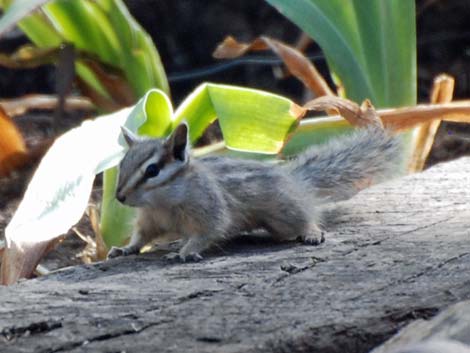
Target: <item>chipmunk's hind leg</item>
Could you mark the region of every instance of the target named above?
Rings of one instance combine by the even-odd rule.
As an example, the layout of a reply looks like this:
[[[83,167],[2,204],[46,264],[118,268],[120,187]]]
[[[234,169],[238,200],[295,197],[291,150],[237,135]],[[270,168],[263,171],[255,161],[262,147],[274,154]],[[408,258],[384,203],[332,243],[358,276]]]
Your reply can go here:
[[[304,243],[310,245],[319,245],[325,241],[324,233],[316,223],[311,219],[312,217],[302,210],[299,209],[295,212],[268,214],[263,221],[264,228],[270,232],[276,239],[285,240],[300,240]]]

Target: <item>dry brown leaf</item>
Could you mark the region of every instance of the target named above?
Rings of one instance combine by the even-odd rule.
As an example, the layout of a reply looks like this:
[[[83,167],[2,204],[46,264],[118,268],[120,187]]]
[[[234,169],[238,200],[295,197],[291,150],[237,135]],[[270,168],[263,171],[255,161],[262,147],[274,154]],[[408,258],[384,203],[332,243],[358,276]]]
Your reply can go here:
[[[38,109],[47,110],[56,108],[59,100],[57,96],[53,95],[35,94],[30,94],[17,98],[0,100],[0,104],[10,117],[21,115],[32,109]],[[96,108],[89,99],[85,97],[68,97],[65,101],[65,110],[71,111],[74,110],[93,110]]]
[[[0,277],[0,283],[3,285],[7,285],[14,284],[20,278],[29,278],[31,274],[29,269],[34,269],[47,251],[49,242],[41,242],[43,243],[25,244],[12,243],[9,247],[5,248],[2,259],[2,263]],[[28,257],[24,255],[28,253]]]
[[[0,105],[0,176],[8,175],[11,171],[25,164],[28,158],[25,144],[23,138],[14,124],[11,119]]]
[[[281,58],[289,71],[293,75],[303,82],[305,86],[311,90],[317,96],[322,96],[327,95],[334,96],[335,94],[330,88],[324,79],[309,59],[305,57],[303,53],[295,48],[279,41],[268,37],[262,36],[249,43],[241,43],[236,41],[233,37],[229,36],[217,47],[213,54],[214,57],[220,59],[228,59],[240,57],[249,51],[257,51],[270,49]]]
[[[369,99],[365,99],[361,105],[360,109],[362,113],[362,118],[361,122],[363,122],[365,126],[366,125],[374,125],[383,129],[384,127],[382,122],[375,108],[372,104]]]
[[[334,96],[323,96],[310,101],[305,104],[303,108],[308,110],[321,111],[335,110],[340,115],[346,119],[351,125],[360,127],[370,125],[383,126],[379,118],[375,109],[369,100],[364,101],[361,106],[350,100]]]
[[[19,278],[31,278],[33,275],[36,268],[43,257],[50,251],[55,248],[58,244],[64,240],[65,235],[50,240],[39,242],[35,241],[17,242],[12,242],[5,248],[2,259],[0,275],[0,284],[5,285],[10,285],[16,283]]]
[[[421,171],[424,167],[427,158],[431,150],[435,136],[440,125],[441,120],[437,119],[427,123],[421,124],[417,129],[412,142],[414,146],[412,149],[413,153],[409,165],[408,170],[412,173]],[[452,102],[455,81],[453,77],[443,74],[436,77],[434,80],[431,96],[431,104],[444,103]]]
[[[439,104],[425,104],[408,107],[389,109],[384,109],[376,111],[382,122],[385,127],[393,131],[405,131],[422,123],[428,122],[438,119],[448,121],[470,123],[470,100],[462,100],[449,103]],[[372,123],[370,113],[367,113],[367,107],[368,103],[364,103],[362,108],[355,103],[347,99],[336,97],[328,97],[320,97],[306,103],[303,108],[307,110],[324,111],[331,109],[337,110],[339,114],[354,126],[363,126]]]

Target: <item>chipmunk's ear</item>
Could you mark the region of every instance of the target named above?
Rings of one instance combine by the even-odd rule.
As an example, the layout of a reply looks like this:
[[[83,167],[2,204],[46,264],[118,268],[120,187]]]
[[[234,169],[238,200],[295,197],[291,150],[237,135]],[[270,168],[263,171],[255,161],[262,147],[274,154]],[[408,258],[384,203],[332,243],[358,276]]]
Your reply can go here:
[[[125,126],[121,126],[121,131],[124,138],[128,146],[130,147],[134,144],[139,140],[139,137],[127,128]]]
[[[188,135],[189,130],[186,122],[181,122],[175,129],[168,139],[167,142],[171,150],[173,158],[180,161],[185,162],[189,161],[189,145],[188,141],[189,137]]]

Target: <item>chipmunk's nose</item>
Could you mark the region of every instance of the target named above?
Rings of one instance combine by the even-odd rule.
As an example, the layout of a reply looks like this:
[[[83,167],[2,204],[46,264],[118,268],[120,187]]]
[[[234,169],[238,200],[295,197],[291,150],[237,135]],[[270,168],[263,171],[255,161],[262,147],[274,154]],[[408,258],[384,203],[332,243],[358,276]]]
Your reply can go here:
[[[119,189],[116,194],[116,198],[119,202],[124,203],[126,199],[125,195],[120,194],[119,191]]]

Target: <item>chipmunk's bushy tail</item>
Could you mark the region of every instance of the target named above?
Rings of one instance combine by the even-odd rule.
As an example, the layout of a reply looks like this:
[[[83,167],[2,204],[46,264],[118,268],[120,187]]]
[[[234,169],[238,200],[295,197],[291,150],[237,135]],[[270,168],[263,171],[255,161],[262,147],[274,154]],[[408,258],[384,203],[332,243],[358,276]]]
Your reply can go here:
[[[392,178],[404,172],[403,151],[401,139],[388,131],[375,127],[370,127],[356,130],[350,134],[330,141],[322,145],[312,147],[303,153],[296,159],[288,163],[287,167],[296,180],[304,184],[308,191],[312,191],[324,202],[331,202],[348,199],[361,190],[369,186]]]

